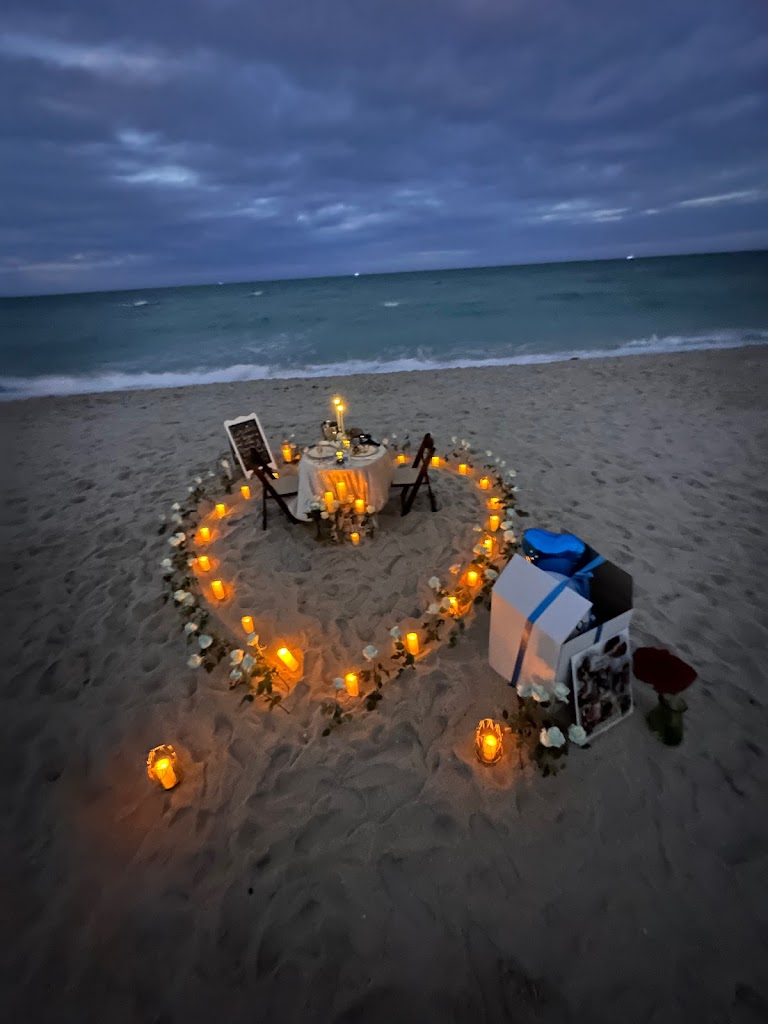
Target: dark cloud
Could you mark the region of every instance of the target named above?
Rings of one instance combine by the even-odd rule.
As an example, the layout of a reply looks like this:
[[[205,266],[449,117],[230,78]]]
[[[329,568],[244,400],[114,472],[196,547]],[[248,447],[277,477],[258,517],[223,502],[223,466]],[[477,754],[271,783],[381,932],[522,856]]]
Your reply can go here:
[[[266,0],[169,0],[156,4],[80,1],[66,10],[47,0],[7,0],[0,18],[0,72],[6,104],[0,110],[0,290],[8,293],[414,268],[760,246],[768,244],[768,93],[768,10],[762,0],[650,0],[637,8],[607,0],[554,0],[542,5],[520,0]]]

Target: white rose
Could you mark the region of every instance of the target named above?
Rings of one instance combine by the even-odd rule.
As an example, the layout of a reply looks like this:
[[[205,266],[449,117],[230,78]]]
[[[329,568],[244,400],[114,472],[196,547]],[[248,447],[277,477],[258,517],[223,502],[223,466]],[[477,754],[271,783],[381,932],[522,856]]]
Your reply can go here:
[[[182,532],[178,532],[171,537],[168,542],[171,546],[175,547],[179,547],[186,539],[186,535]]]
[[[504,532],[504,537],[505,541],[511,543],[515,541],[516,537],[513,531],[508,530]]]
[[[243,658],[240,664],[242,669],[245,671],[248,671],[255,666],[256,662],[254,657],[247,653]]]
[[[553,689],[553,693],[556,698],[561,701],[565,701],[568,700],[570,693],[569,688],[561,682],[555,682]]]
[[[200,475],[195,477],[195,482],[199,485],[203,484],[203,479]]]
[[[486,569],[484,574],[485,578],[491,581],[495,581],[498,577],[498,572],[491,568]]]
[[[329,513],[326,511],[322,511],[320,514],[321,519],[326,520],[329,518]]]
[[[234,666],[239,665],[242,661],[244,657],[244,651],[240,649],[235,649],[230,652],[230,663]]]
[[[454,446],[457,442],[457,438],[456,436],[452,436],[451,439],[452,444],[454,444]]]
[[[187,593],[182,601],[182,604],[187,607],[191,607],[195,605],[195,597],[191,593]]]
[[[511,469],[507,471],[507,473],[508,477],[513,478],[515,478],[517,474],[515,470]]]
[[[164,558],[160,563],[162,568],[167,569],[172,569],[173,564],[170,558]]]
[[[196,623],[188,622],[184,627],[184,633],[188,636],[197,631],[199,627]]]
[[[532,687],[530,684],[519,681],[516,686],[516,691],[518,696],[523,699],[531,696],[532,692]]]
[[[187,591],[181,589],[174,592],[173,597],[177,603],[181,603],[187,595]]]
[[[395,626],[390,629],[390,635],[396,640],[401,638],[401,632],[398,626]]]
[[[254,632],[248,634],[246,639],[248,645],[253,647],[258,646],[259,642],[259,635]]]
[[[557,748],[562,747],[565,743],[565,737],[562,732],[558,727],[554,726],[549,729],[542,728],[540,735],[540,741],[542,745],[548,748],[552,747]]]
[[[201,634],[198,638],[198,643],[201,649],[204,650],[208,648],[212,645],[213,641],[212,637],[205,634]]]
[[[492,457],[492,453],[493,454],[491,450],[485,450],[487,451],[485,453],[488,458]]]
[[[233,668],[230,673],[230,677],[233,681],[237,681],[242,680],[243,674],[240,668]]]
[[[434,576],[428,580],[428,585],[431,589],[436,590],[440,588],[440,581],[438,577]]]
[[[449,570],[451,574],[456,575],[460,573],[461,569],[461,565],[457,563],[451,565]]]
[[[584,746],[588,740],[587,734],[583,727],[579,725],[571,724],[568,729],[568,736],[569,740],[579,746]]]
[[[188,491],[188,493],[192,494],[193,493],[195,489],[194,487],[190,485],[187,489]]]
[[[181,509],[181,505],[177,502],[176,502],[171,506],[173,512],[179,512]]]
[[[367,507],[366,505],[366,513],[369,515],[373,515],[375,511],[374,507],[372,505],[368,505]]]
[[[364,648],[362,653],[366,660],[372,662],[378,654],[378,651],[376,647],[372,645],[369,645]]]
[[[343,678],[339,677],[334,677],[333,682],[334,688],[337,690],[341,690],[345,689],[345,683]]]
[[[533,684],[532,689],[532,695],[535,701],[542,703],[549,701],[550,696],[546,688],[538,684]]]
[[[202,664],[203,660],[201,656],[197,654],[192,654],[187,662],[188,666],[192,668],[198,668]]]
[[[427,610],[429,614],[434,615],[438,615],[440,612],[440,605],[436,603],[431,603]]]

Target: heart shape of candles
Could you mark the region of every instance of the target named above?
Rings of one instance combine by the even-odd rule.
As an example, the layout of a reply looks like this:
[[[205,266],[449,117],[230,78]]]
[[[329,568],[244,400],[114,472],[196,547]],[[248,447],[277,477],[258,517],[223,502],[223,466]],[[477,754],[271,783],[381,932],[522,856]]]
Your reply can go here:
[[[459,635],[456,619],[471,620],[476,599],[489,590],[495,577],[484,573],[491,566],[497,575],[516,546],[490,518],[515,504],[512,490],[490,466],[460,473],[458,459],[441,457],[431,481],[439,496],[438,512],[432,514],[426,494],[419,496],[410,515],[401,518],[397,499],[379,513],[375,537],[361,537],[358,544],[321,544],[312,530],[290,526],[273,506],[267,532],[261,529],[260,502],[241,495],[239,483],[228,496],[208,495],[180,555],[189,556],[196,583],[194,608],[177,599],[187,623],[194,623],[199,606],[208,616],[199,630],[186,635],[194,653],[198,631],[225,651],[220,660],[235,672],[258,638],[258,648],[275,671],[284,696],[302,679],[310,691],[325,697],[353,701],[374,691],[373,671],[390,678]],[[188,660],[194,668],[196,652]]]

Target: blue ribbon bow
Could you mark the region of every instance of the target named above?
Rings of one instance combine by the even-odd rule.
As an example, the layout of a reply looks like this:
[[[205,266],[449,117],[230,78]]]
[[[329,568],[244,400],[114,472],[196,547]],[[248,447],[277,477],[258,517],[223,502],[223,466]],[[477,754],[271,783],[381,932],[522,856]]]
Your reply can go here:
[[[568,586],[572,579],[587,576],[605,560],[602,556],[598,556],[590,562],[571,577],[560,582],[554,588],[534,609],[530,614],[524,627],[510,684],[515,687],[518,681],[527,649],[533,625],[547,609]],[[599,629],[598,638],[602,629]]]

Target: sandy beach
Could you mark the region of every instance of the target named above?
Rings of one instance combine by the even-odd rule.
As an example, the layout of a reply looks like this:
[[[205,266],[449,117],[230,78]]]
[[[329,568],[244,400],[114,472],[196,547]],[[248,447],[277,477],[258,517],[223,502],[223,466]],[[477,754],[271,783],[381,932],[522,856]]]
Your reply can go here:
[[[6,1019],[79,1024],[161,1024],[254,1021],[382,1024],[435,1021],[752,1024],[768,1019],[767,675],[768,347],[515,367],[218,385],[0,403],[3,444],[3,618],[8,646],[2,678],[2,976]],[[407,520],[385,515],[381,535],[364,548],[330,551],[273,513],[265,534],[256,514],[240,524],[228,554],[242,600],[262,609],[265,628],[301,637],[306,671],[282,713],[244,702],[222,668],[209,675],[190,669],[176,611],[164,600],[159,564],[169,549],[156,524],[225,446],[223,420],[255,410],[276,447],[287,432],[313,442],[333,391],[342,390],[359,425],[377,435],[431,430],[443,449],[456,434],[514,466],[528,525],[575,532],[634,576],[633,644],[668,646],[697,669],[682,748],[662,747],[644,724],[655,695],[638,682],[635,715],[578,752],[556,778],[476,764],[471,739],[479,718],[498,715],[512,692],[487,664],[488,613],[481,612],[455,649],[444,648],[386,689],[381,706],[324,736],[321,706],[347,656],[413,612],[431,570],[443,572],[465,540],[471,511],[455,480],[433,476],[441,511],[433,516],[422,494]],[[165,794],[146,778],[146,751],[161,742],[172,742],[184,759],[185,781]]]

